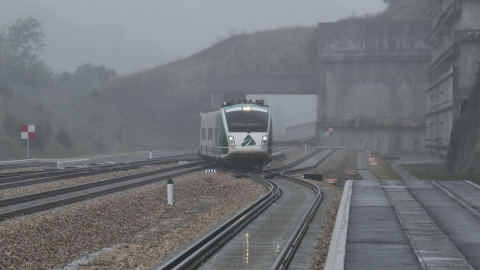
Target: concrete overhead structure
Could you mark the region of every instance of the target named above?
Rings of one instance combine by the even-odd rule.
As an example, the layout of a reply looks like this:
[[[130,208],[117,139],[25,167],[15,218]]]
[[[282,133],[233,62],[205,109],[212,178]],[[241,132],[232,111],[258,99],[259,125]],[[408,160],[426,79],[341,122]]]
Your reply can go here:
[[[433,28],[426,37],[426,43],[433,48],[432,61],[426,70],[430,84],[425,90],[427,101],[426,126],[426,146],[429,152],[439,155],[446,155],[450,142],[450,134],[454,120],[460,113],[461,105],[464,99],[468,99],[475,81],[475,75],[480,57],[480,1],[476,0],[431,0],[427,12],[433,19]]]
[[[210,75],[207,82],[211,104],[217,106],[227,99],[242,100],[246,98],[246,95],[253,94],[307,95],[316,95],[316,77],[313,67],[305,68],[300,67],[296,70],[289,70],[277,72],[255,70],[257,69],[229,71],[229,68],[224,68],[222,72],[217,71]]]
[[[348,149],[360,150],[369,149],[385,154],[423,152],[425,139],[425,122],[426,106],[424,91],[429,85],[425,71],[431,60],[431,54],[424,41],[433,26],[430,20],[410,21],[393,21],[362,19],[318,24],[318,33],[317,67],[318,73],[317,81],[318,97],[317,135],[322,145],[344,145]],[[325,130],[333,127],[333,135],[326,135]]]

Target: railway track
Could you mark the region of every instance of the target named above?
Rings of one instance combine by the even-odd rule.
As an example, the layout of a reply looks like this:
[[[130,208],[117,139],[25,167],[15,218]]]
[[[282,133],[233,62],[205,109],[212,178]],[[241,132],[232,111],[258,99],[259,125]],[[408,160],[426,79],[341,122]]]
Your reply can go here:
[[[285,133],[274,137],[274,143],[275,151],[283,151],[289,148],[303,145],[306,142],[316,137],[315,130],[315,124],[312,124],[292,130],[288,131]]]
[[[4,220],[16,216],[29,214],[64,205],[108,194],[145,185],[198,171],[206,168],[205,162],[194,162],[183,165],[122,177],[107,179],[100,181],[47,191],[23,196],[0,200],[0,220]],[[74,172],[73,175],[78,176],[78,172]]]
[[[26,168],[30,168],[46,166],[52,166],[53,164],[54,163],[42,162],[32,162],[29,164],[22,163],[20,164],[4,164],[0,165],[0,172],[4,170],[19,169]]]
[[[312,124],[292,130],[278,136],[275,136],[274,139],[275,151],[282,151],[288,148],[296,146],[300,146],[307,141],[312,139],[316,137],[315,130],[315,124]]]
[[[301,219],[295,230],[287,242],[284,248],[277,258],[272,267],[272,269],[288,269],[288,268],[294,257],[299,246],[309,227],[310,222],[312,221],[319,207],[323,200],[324,196],[321,190],[318,186],[305,181],[300,180],[292,177],[287,176],[283,176],[283,178],[296,183],[304,186],[310,189],[315,193],[315,197],[307,210]]]
[[[143,166],[168,164],[170,163],[179,162],[179,158],[167,158],[143,161],[141,162],[121,163],[117,164],[93,163],[88,166],[74,167],[63,169],[54,169],[56,170],[49,169],[41,171],[10,173],[0,174],[0,190],[39,184],[55,181],[63,180],[78,177],[83,177],[101,174],[134,169],[139,168]],[[190,156],[186,157],[182,156],[180,160],[190,162],[195,162],[201,160]]]
[[[4,220],[16,216],[29,214],[99,196],[164,180],[181,175],[204,169],[206,165],[202,162],[197,162],[198,158],[191,155],[170,156],[172,157],[136,162],[115,164],[101,163],[94,163],[87,166],[83,166],[71,167],[63,170],[51,169],[40,171],[31,171],[15,173],[8,173],[0,174],[0,190],[22,187],[69,179],[78,177],[82,177],[138,168],[148,165],[157,165],[183,161],[193,162],[182,166],[182,169],[177,172],[177,167],[164,169],[138,174],[116,178],[51,190],[47,191],[0,200],[0,220]],[[314,155],[310,154],[299,162],[303,161]],[[30,167],[28,166],[14,166],[17,167]],[[185,171],[186,168],[194,168]],[[290,163],[290,168],[294,165]]]
[[[266,187],[268,191],[262,198],[243,211],[209,233],[183,251],[153,269],[193,269],[199,267],[199,269],[219,269],[248,267],[254,269],[275,269],[287,269],[291,262],[314,216],[324,197],[320,188],[316,185],[306,181],[285,175],[280,175],[275,171],[285,171],[316,157],[322,151],[318,150],[296,162],[275,170],[273,179],[271,170],[253,174],[236,171],[229,171],[233,174],[253,179]],[[258,244],[247,248],[248,255],[245,255],[245,236],[253,242]],[[320,162],[316,162],[314,166],[326,160],[333,151],[327,151],[328,154],[323,153]],[[268,243],[271,252],[266,253],[261,243]],[[298,169],[291,171],[298,173]],[[269,228],[267,233],[264,228]],[[277,239],[280,235],[283,239]],[[313,167],[309,165],[306,169]]]
[[[267,170],[264,171],[268,173],[273,173],[275,176],[279,173],[283,175],[297,173],[295,172],[306,171],[312,169],[319,166],[322,163],[334,152],[334,150],[328,149],[317,149],[312,152],[290,163],[280,167]]]
[[[275,141],[275,142],[279,142],[290,141],[294,138],[301,134],[304,134],[310,132],[315,132],[315,123],[310,124],[312,125],[308,125],[298,128],[288,131],[283,134],[274,137]],[[311,136],[302,136],[300,141],[305,141],[310,139],[313,137]]]
[[[253,219],[263,211],[281,195],[281,191],[278,186],[278,185],[257,175],[247,174],[237,171],[231,171],[233,174],[246,176],[266,187],[268,191],[264,196],[242,211],[231,218],[211,232],[207,234],[198,241],[182,252],[172,258],[167,262],[160,266],[158,269],[181,269],[194,268],[201,264],[204,260],[210,256],[234,236]]]

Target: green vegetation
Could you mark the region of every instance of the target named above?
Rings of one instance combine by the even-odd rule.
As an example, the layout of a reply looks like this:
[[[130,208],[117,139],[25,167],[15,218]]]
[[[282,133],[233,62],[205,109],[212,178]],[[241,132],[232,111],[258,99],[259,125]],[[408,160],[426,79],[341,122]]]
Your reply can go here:
[[[377,153],[375,153],[369,154],[367,151],[367,167],[369,170],[377,179],[382,180],[391,180],[402,179],[395,171],[392,166]]]
[[[32,17],[24,19],[18,19],[10,26],[4,29],[0,29],[0,154],[0,160],[25,158],[26,148],[26,141],[20,139],[20,126],[24,124],[34,124],[36,128],[36,138],[30,141],[31,158],[44,157],[70,157],[97,153],[94,140],[77,129],[77,124],[72,120],[76,114],[84,110],[93,110],[88,104],[100,94],[100,88],[106,83],[116,77],[115,71],[101,66],[97,67],[87,64],[79,66],[73,75],[65,72],[61,75],[56,75],[38,58],[44,46],[43,42],[44,34],[39,21]],[[91,99],[83,104],[78,103],[79,99],[71,92],[79,92],[80,96],[91,95]],[[68,100],[65,104],[54,103],[63,99]],[[82,108],[79,112],[71,109]],[[102,120],[99,116],[95,121]],[[103,136],[101,133],[95,136]],[[94,126],[89,129],[97,128]]]
[[[43,48],[44,33],[39,22],[33,18],[17,20],[13,26],[0,30],[0,66],[2,79],[0,86],[0,160],[26,158],[26,141],[20,139],[20,125],[25,124],[36,124],[36,138],[30,142],[30,158],[71,157],[117,152],[131,152],[152,149],[174,149],[195,148],[195,135],[199,112],[209,108],[210,102],[208,80],[217,73],[314,73],[316,42],[316,28],[294,27],[254,33],[233,35],[194,55],[169,64],[131,75],[118,77],[114,71],[103,66],[81,65],[72,73],[53,74],[47,67],[41,76],[21,76],[3,72],[12,63],[6,61],[19,50],[10,50],[13,37],[21,35],[25,59],[24,63],[35,63],[29,71],[40,65],[38,54]],[[44,79],[35,81],[24,81],[26,77]],[[4,80],[5,75],[12,79]]]
[[[478,184],[480,184],[480,174],[452,174],[445,172],[444,164],[403,164],[402,167],[415,177],[419,179],[426,180],[469,180]]]
[[[56,77],[55,87],[57,91],[64,91],[68,92],[77,91],[93,90],[99,92],[98,88],[102,86],[107,82],[118,76],[115,71],[104,66],[94,66],[90,63],[82,65],[78,66],[74,73],[64,72]]]
[[[49,67],[43,61],[39,60],[39,53],[43,51],[44,46],[43,39],[45,35],[41,27],[41,23],[35,18],[30,17],[25,19],[17,19],[15,23],[6,29],[0,29],[0,87],[4,90],[25,91],[29,91],[47,88],[53,83],[53,73]]]

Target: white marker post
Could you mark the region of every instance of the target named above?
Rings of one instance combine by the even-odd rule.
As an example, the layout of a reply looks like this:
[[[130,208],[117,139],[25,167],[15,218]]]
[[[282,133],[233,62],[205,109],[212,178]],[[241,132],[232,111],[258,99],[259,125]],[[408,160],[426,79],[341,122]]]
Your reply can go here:
[[[167,193],[168,203],[169,205],[173,205],[173,181],[171,178],[167,180]]]
[[[149,158],[151,161],[152,157],[152,151],[154,150],[150,150]]]
[[[21,139],[26,139],[27,141],[27,164],[29,164],[29,140],[34,139],[35,137],[35,125],[21,125]]]

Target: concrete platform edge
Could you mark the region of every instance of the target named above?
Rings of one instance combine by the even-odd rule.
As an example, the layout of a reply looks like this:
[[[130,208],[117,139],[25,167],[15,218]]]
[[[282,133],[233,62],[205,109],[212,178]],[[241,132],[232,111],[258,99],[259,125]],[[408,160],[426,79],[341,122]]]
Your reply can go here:
[[[346,244],[348,228],[352,190],[353,180],[349,180],[345,182],[344,190],[337,215],[334,230],[332,236],[325,266],[325,269],[332,270],[343,270],[344,266],[346,250]]]

